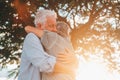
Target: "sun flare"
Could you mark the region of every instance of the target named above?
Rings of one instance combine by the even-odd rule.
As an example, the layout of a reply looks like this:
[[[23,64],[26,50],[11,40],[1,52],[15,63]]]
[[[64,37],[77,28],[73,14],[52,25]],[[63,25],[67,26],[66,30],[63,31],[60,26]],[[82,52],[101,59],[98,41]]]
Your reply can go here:
[[[116,80],[120,79],[120,78],[117,77],[115,73],[115,75],[109,72],[108,69],[105,64],[95,61],[85,61],[87,62],[82,61],[84,62],[80,61],[79,69],[77,75],[77,79],[75,80]]]

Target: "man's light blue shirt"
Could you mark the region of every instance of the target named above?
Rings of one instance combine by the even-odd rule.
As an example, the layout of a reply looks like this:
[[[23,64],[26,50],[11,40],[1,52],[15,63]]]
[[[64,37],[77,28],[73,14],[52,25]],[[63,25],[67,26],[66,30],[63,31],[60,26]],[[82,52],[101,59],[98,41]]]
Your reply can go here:
[[[23,47],[23,51],[21,57],[20,71],[18,76],[18,80],[41,80],[40,72],[52,72],[55,64],[56,62],[56,58],[53,56],[48,55],[44,50],[41,43],[39,38],[34,34],[33,33],[29,33],[26,37],[24,41]]]

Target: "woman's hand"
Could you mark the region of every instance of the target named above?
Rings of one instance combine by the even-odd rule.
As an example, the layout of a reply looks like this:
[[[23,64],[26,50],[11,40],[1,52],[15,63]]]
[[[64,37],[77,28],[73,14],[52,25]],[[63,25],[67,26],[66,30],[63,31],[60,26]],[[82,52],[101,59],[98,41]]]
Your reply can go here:
[[[62,53],[62,52],[57,55],[57,61],[58,61],[65,65],[71,66],[71,68],[78,68],[78,64],[79,64],[77,56],[73,53],[69,52],[71,51],[67,49],[65,49],[65,53]]]
[[[62,64],[61,62],[57,61],[54,67],[54,71],[52,72],[59,73],[63,73],[71,75],[73,77],[75,77],[76,71],[76,69],[75,68],[71,68],[71,66]]]

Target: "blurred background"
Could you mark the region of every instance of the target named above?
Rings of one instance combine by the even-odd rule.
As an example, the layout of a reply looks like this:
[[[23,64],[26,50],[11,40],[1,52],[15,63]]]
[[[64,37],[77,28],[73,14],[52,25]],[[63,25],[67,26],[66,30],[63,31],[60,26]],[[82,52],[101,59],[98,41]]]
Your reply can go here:
[[[27,33],[24,30],[24,26],[29,25],[34,26],[33,19],[34,21],[34,16],[37,9],[47,9],[54,10],[57,14],[58,18],[56,19],[59,21],[64,21],[69,24],[71,31],[70,33],[71,37],[72,44],[75,50],[76,54],[78,54],[78,55],[80,62],[80,66],[78,72],[77,80],[81,79],[82,80],[120,80],[120,27],[120,0],[0,0],[0,80],[12,80],[17,79],[17,75],[19,71],[20,59],[21,61],[20,57],[22,50],[22,45],[25,37]]]

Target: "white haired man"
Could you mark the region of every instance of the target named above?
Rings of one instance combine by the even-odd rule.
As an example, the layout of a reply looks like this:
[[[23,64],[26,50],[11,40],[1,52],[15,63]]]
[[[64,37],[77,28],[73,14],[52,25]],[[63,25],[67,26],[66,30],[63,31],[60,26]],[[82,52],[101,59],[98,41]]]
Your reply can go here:
[[[57,58],[53,56],[49,55],[45,52],[43,48],[40,40],[35,34],[31,33],[29,33],[26,37],[24,41],[23,47],[23,51],[21,57],[20,71],[19,73],[18,80],[41,80],[41,73],[39,72],[44,72],[48,73],[56,70],[60,70],[58,69],[65,71],[64,66],[60,65],[60,63],[70,63],[72,62],[69,61],[73,61],[72,64],[73,63],[77,61],[76,56],[74,56],[71,54],[67,55],[69,54],[63,54],[62,53],[57,56]],[[46,30],[55,31],[56,29],[56,15],[54,11],[48,10],[40,10],[36,13],[35,20],[35,24],[38,29],[42,30]],[[70,51],[66,52],[68,53]]]

